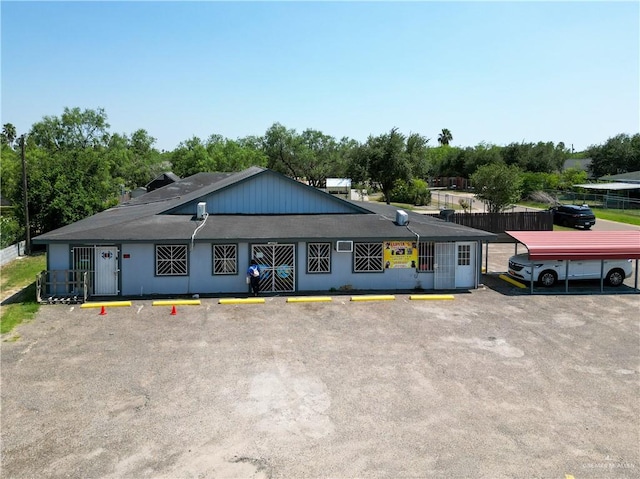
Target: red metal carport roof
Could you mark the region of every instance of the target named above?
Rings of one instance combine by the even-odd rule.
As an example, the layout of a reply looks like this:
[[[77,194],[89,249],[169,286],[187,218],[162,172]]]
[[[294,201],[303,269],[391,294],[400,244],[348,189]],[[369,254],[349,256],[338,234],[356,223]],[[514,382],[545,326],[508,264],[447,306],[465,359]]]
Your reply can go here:
[[[545,260],[552,259],[562,260],[609,259],[640,259],[640,231],[507,231],[506,233],[527,247],[530,260]]]

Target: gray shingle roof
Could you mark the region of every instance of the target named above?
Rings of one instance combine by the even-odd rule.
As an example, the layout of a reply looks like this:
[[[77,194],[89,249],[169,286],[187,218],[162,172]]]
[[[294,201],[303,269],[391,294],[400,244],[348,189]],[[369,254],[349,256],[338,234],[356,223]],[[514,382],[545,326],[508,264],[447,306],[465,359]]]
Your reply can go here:
[[[397,208],[384,204],[352,201],[351,204],[364,214],[252,215],[210,215],[202,228],[198,231],[195,241],[213,242],[254,240],[267,241],[283,241],[352,239],[356,240],[413,239],[418,235],[422,238],[442,241],[459,240],[493,240],[497,235],[451,223],[409,211],[409,227],[399,226],[394,223]],[[194,231],[202,223],[190,215],[161,214],[183,204],[224,188],[234,185],[266,170],[254,166],[239,173],[200,173],[161,188],[105,211],[34,238],[34,243],[60,242],[64,243],[161,242],[190,241]]]

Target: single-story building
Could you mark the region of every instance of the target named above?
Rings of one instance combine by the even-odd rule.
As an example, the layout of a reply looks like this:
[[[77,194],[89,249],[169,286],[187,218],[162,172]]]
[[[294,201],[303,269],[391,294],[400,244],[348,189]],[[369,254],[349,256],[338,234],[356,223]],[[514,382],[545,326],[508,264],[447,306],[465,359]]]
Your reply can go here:
[[[247,293],[246,272],[252,258],[257,260],[262,270],[261,291],[274,294],[283,293],[348,290],[443,290],[476,288],[480,284],[483,244],[495,240],[496,235],[379,203],[347,201],[267,169],[252,167],[239,173],[198,173],[77,222],[33,238],[33,243],[47,245],[47,271],[39,282],[42,296],[119,296]]]

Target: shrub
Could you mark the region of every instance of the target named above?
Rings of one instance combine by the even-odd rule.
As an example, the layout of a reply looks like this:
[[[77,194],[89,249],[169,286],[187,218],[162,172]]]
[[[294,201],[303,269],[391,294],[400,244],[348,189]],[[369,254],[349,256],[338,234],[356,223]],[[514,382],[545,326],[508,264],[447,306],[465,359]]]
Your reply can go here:
[[[400,180],[396,181],[393,188],[390,193],[390,201],[398,203],[403,203],[420,206],[427,205],[431,203],[431,193],[425,181],[418,179],[414,179],[407,183],[407,182]]]
[[[0,238],[0,249],[3,249],[22,240],[24,235],[23,229],[15,217],[2,215],[0,218],[0,229],[1,233]]]

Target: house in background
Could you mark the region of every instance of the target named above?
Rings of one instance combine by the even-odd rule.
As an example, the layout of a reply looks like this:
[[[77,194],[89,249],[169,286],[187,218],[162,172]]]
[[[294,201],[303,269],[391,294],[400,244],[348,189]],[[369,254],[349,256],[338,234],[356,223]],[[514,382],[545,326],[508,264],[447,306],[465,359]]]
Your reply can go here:
[[[600,181],[621,183],[628,184],[640,184],[640,171],[629,172],[620,174],[603,176],[599,178]]]
[[[580,171],[583,171],[587,173],[587,179],[591,180],[595,179],[591,171],[590,167],[592,162],[592,158],[572,158],[565,160],[562,169],[562,171],[572,168],[574,168]]]
[[[386,204],[347,201],[267,169],[253,167],[238,173],[200,173],[175,182],[90,217],[34,238],[33,243],[47,245],[47,269],[40,282],[43,296],[111,296],[216,294],[247,294],[245,273],[253,257],[262,265],[261,291],[270,294],[343,290],[444,290],[476,288],[480,282],[483,244],[496,239],[496,235],[416,213],[400,211]]]
[[[176,175],[172,172],[165,172],[155,178],[145,186],[146,191],[150,192],[175,182],[180,181],[180,177]]]

